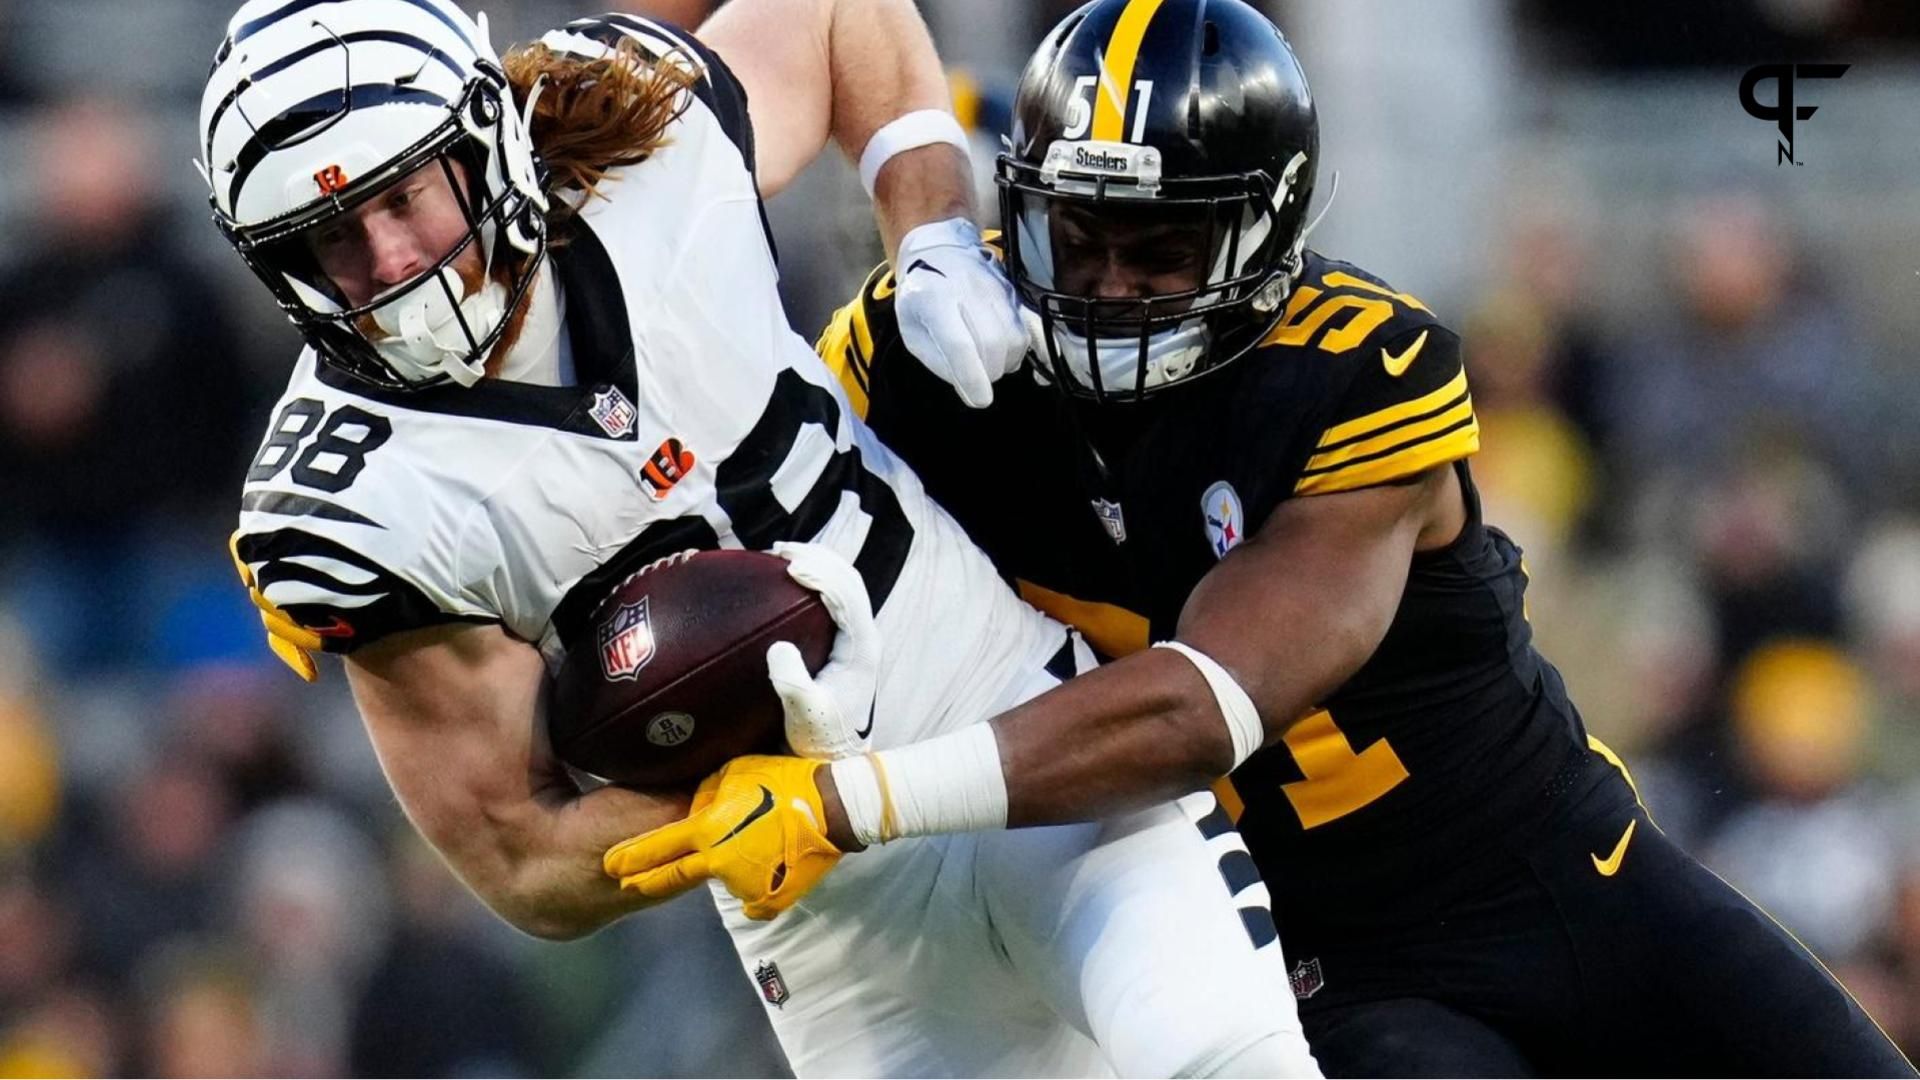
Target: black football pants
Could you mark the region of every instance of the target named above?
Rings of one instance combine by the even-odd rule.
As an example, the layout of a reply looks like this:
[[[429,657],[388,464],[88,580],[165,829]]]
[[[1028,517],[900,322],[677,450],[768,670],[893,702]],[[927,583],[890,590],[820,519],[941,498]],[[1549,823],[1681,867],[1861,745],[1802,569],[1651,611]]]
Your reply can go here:
[[[1543,840],[1516,854],[1505,882],[1472,900],[1451,905],[1423,926],[1378,935],[1287,933],[1290,964],[1319,959],[1319,989],[1300,1003],[1304,1028],[1327,1076],[1916,1076],[1911,1064],[1822,965],[1779,924],[1668,840],[1638,806],[1628,785],[1615,773],[1562,810]]]

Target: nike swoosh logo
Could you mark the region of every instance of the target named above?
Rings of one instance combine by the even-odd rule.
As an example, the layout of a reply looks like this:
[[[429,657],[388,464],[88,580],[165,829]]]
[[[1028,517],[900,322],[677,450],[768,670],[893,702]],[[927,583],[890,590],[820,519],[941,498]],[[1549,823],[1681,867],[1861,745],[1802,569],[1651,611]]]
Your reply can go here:
[[[754,822],[772,811],[775,805],[773,793],[764,785],[760,785],[763,796],[762,802],[732,829],[712,845],[717,846],[737,835]]]
[[[875,712],[877,707],[877,703],[870,705],[868,721],[864,728],[856,730],[856,736],[861,739],[868,738],[873,728]]]
[[[1429,331],[1424,331],[1404,350],[1397,356],[1382,348],[1381,352],[1385,369],[1390,376],[1399,377],[1406,371],[1422,349],[1429,335]]]
[[[907,268],[905,273],[910,274],[919,269],[924,269],[939,276],[946,277],[947,275],[936,267],[922,259],[915,259]]]
[[[1637,826],[1637,819],[1633,819],[1628,825],[1610,855],[1604,861],[1597,855],[1591,855],[1595,868],[1602,877],[1611,877],[1616,874],[1622,862],[1624,855]]]
[[[340,617],[332,616],[331,624],[325,627],[311,628],[313,632],[322,637],[346,638],[351,637],[355,634],[354,628]]]

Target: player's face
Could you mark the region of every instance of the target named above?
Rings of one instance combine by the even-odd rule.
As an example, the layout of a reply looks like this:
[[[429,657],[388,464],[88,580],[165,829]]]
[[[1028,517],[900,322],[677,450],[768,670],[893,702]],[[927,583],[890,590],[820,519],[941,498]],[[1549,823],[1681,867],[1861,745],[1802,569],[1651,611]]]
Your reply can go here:
[[[348,307],[358,307],[432,267],[468,235],[468,218],[444,168],[435,160],[396,181],[388,189],[307,236],[308,243],[320,267],[344,295]],[[463,250],[454,265],[470,292],[482,280],[482,255],[477,243]],[[455,161],[454,173],[464,188],[465,169]]]
[[[1208,252],[1206,210],[1190,208],[1133,207],[1108,202],[1097,207],[1073,204],[1060,205],[1049,217],[1056,278],[1061,292],[1105,299],[1129,299],[1194,291],[1202,284]]]

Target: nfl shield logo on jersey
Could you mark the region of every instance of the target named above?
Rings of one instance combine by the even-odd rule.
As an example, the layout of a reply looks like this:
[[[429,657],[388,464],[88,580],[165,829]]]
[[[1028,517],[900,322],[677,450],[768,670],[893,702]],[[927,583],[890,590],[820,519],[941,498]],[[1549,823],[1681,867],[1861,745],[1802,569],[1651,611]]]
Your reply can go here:
[[[790,995],[788,987],[775,962],[769,960],[760,962],[755,969],[754,978],[761,991],[764,1000],[772,1006],[781,1007],[789,1000]]]
[[[1103,528],[1116,544],[1125,543],[1126,533],[1122,508],[1119,503],[1097,498],[1091,501],[1092,507]]]
[[[1314,958],[1300,961],[1288,976],[1293,994],[1298,999],[1303,1000],[1311,997],[1323,988],[1324,982],[1320,958]]]
[[[1215,483],[1208,488],[1202,498],[1202,510],[1208,539],[1216,559],[1221,558],[1244,539],[1244,516],[1240,498],[1231,484],[1224,480]]]
[[[608,386],[603,390],[596,392],[589,410],[594,421],[612,438],[624,438],[633,432],[637,411],[618,386]]]
[[[632,680],[654,654],[655,646],[648,611],[648,597],[642,597],[638,602],[621,606],[598,630],[600,659],[605,676],[609,681],[619,679]]]

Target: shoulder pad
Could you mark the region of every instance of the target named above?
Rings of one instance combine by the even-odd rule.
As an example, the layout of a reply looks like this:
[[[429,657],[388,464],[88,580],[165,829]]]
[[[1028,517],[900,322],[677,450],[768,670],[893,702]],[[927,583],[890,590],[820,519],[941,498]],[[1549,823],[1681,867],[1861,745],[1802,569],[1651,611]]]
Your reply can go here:
[[[1296,482],[1295,495],[1323,494],[1395,482],[1474,453],[1479,447],[1479,430],[1462,361],[1458,336],[1438,322],[1409,328],[1356,356],[1348,379],[1326,413],[1325,424]]]
[[[311,365],[304,362],[295,373],[245,481],[238,524],[229,546],[236,569],[265,623],[273,650],[306,679],[314,676],[311,651],[347,653],[392,633],[448,621],[498,621],[496,616],[465,596],[451,569],[460,564],[455,506],[459,485],[443,484],[438,495],[409,464],[406,441],[392,439],[396,415],[322,383]]]
[[[446,611],[417,585],[341,543],[295,526],[260,532],[236,531],[230,541],[230,551],[245,588],[261,613],[274,651],[307,680],[313,678],[311,650],[346,654],[393,633],[449,622],[498,621],[492,617]]]
[[[1329,364],[1315,441],[1293,486],[1295,495],[1325,494],[1398,481],[1477,451],[1480,440],[1457,335],[1441,323],[1424,303],[1352,265],[1314,257],[1279,322],[1261,343],[1263,347],[1308,351],[1295,361]]]

